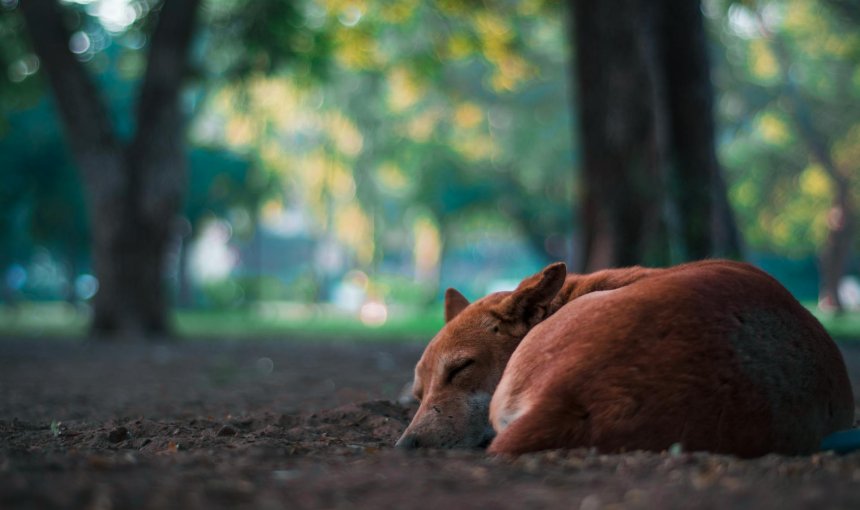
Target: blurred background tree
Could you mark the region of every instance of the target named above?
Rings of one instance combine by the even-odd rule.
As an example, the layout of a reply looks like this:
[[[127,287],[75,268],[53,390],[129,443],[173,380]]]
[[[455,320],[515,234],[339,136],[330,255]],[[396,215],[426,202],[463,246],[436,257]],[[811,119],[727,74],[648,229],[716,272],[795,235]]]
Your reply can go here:
[[[486,2],[203,0],[196,10],[187,2],[147,0],[0,0],[0,108],[0,170],[3,174],[2,255],[4,301],[24,305],[62,299],[75,304],[66,315],[93,318],[93,329],[159,334],[169,327],[169,301],[180,304],[180,329],[203,310],[235,311],[257,324],[314,324],[342,317],[371,328],[416,316],[429,331],[437,326],[439,290],[454,283],[472,297],[511,286],[517,279],[554,259],[588,269],[630,263],[666,264],[711,255],[739,255],[744,236],[744,255],[779,277],[801,298],[816,299],[820,287],[823,305],[838,307],[852,303],[844,275],[854,270],[855,171],[857,70],[856,8],[847,0],[769,2],[679,1],[571,2],[570,7],[540,0]],[[28,32],[24,13],[46,20]],[[162,85],[148,71],[160,57],[171,62],[157,65]],[[186,9],[186,16],[165,16],[172,9]],[[56,44],[52,54],[40,39]]]
[[[584,236],[582,269],[586,271],[639,264],[661,265],[716,256],[739,257],[740,243],[726,195],[724,178],[716,157],[710,61],[700,5],[686,0],[625,0],[598,2],[574,1],[573,18],[578,80],[578,98],[583,147],[583,186],[581,227]]]
[[[179,95],[187,67],[186,63],[197,6],[197,1],[166,2],[151,22],[149,55],[139,89],[132,134],[125,139],[117,130],[102,96],[85,66],[76,56],[90,51],[93,41],[86,29],[72,32],[63,17],[75,15],[80,25],[80,11],[65,11],[55,0],[32,0],[24,3],[21,8],[35,55],[45,71],[65,133],[65,138],[76,162],[88,205],[91,230],[91,255],[99,288],[94,297],[92,327],[93,334],[124,333],[154,335],[166,334],[168,305],[162,283],[170,231],[181,204],[186,177],[183,144],[185,122],[179,104]],[[127,20],[112,20],[120,24],[135,21],[133,16]],[[142,9],[151,7],[142,2],[134,5]]]

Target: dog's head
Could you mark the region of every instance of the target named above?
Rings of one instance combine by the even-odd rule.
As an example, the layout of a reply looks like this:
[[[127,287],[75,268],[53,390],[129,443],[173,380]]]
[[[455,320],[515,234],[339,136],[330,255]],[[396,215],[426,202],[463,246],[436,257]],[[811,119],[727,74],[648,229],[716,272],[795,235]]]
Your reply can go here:
[[[435,448],[471,448],[488,444],[494,435],[488,419],[489,403],[509,359],[519,343],[531,328],[547,316],[549,304],[562,287],[566,276],[566,269],[564,263],[555,263],[523,281],[514,291],[493,293],[471,304],[463,295],[454,289],[448,289],[445,295],[445,325],[426,348],[415,369],[413,392],[421,404],[411,423],[395,445],[402,448],[430,447]]]

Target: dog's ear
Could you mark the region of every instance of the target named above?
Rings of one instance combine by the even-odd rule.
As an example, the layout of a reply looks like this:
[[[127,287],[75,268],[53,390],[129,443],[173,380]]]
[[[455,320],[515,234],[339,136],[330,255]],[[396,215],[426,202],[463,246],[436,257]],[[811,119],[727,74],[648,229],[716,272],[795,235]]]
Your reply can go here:
[[[534,325],[546,316],[546,308],[563,286],[567,273],[566,266],[562,261],[548,265],[540,272],[523,280],[515,290],[498,305],[498,311],[507,322],[523,322]]]
[[[444,313],[445,323],[449,322],[461,312],[470,304],[466,297],[461,294],[460,292],[453,288],[448,288],[445,294]]]

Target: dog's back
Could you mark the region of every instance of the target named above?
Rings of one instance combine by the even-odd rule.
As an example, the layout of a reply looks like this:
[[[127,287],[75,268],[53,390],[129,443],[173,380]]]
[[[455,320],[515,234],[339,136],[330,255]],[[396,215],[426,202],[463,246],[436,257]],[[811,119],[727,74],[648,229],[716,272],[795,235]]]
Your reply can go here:
[[[619,289],[591,293],[575,299],[530,331],[511,357],[491,402],[490,417],[498,435],[489,449],[502,453],[519,453],[550,448],[593,446],[605,451],[644,449],[661,450],[679,442],[685,450],[706,450],[754,457],[770,452],[797,454],[814,452],[825,435],[852,425],[854,411],[853,396],[841,354],[820,323],[771,277],[747,264],[724,261],[704,261],[661,271]]]

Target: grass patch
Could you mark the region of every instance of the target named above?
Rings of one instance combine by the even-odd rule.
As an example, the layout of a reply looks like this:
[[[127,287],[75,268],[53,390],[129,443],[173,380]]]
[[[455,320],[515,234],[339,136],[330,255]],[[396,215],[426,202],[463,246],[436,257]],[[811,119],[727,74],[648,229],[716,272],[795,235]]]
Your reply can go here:
[[[177,332],[183,337],[272,337],[281,336],[305,338],[350,339],[370,340],[419,339],[429,340],[443,325],[442,310],[410,310],[391,314],[384,323],[376,326],[365,324],[356,316],[333,312],[324,308],[309,307],[301,314],[274,315],[252,310],[240,310],[220,313],[200,310],[175,312],[174,317]]]
[[[391,308],[386,321],[378,325],[368,325],[357,316],[338,311],[330,307],[305,305],[278,305],[268,304],[253,308],[221,311],[211,310],[177,310],[172,313],[175,330],[179,336],[190,338],[279,338],[366,340],[429,340],[441,327],[443,323],[441,307],[427,309]],[[0,335],[12,337],[81,337],[86,336],[89,310],[79,309],[66,303],[23,303],[16,307],[0,307]]]
[[[369,341],[378,340],[429,340],[443,325],[441,306],[429,309],[391,308],[385,323],[375,326],[366,324],[355,315],[347,314],[325,306],[267,303],[254,308],[222,311],[208,310],[178,310],[173,312],[174,324],[178,335],[192,339],[219,338],[269,338],[336,339]],[[0,307],[0,335],[12,337],[84,337],[87,331],[88,310],[77,308],[66,303],[23,303],[16,307]],[[848,312],[838,315],[820,311],[811,303],[807,307],[822,323],[834,338],[841,340],[860,340],[860,312]]]
[[[855,311],[851,312],[845,312],[838,315],[828,312],[823,312],[813,305],[807,305],[807,307],[825,327],[832,337],[839,340],[860,340],[860,312]]]
[[[75,307],[67,303],[43,303],[27,302],[14,307],[4,306],[0,307],[0,335],[25,337],[64,336],[74,337],[83,336],[86,332],[88,321],[86,310],[79,310]]]

